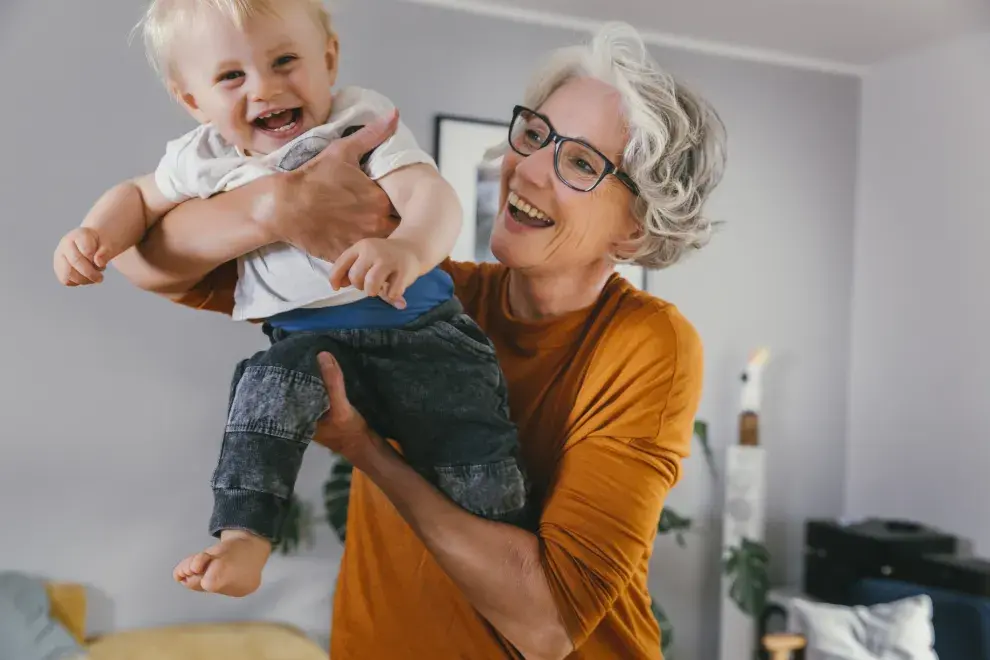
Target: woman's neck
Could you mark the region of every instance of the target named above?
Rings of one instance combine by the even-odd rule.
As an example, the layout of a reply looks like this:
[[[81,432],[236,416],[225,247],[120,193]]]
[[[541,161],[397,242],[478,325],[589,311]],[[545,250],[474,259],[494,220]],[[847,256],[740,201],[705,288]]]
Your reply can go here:
[[[555,317],[589,307],[597,300],[614,269],[610,263],[604,263],[599,267],[593,266],[584,268],[576,272],[570,270],[555,274],[535,273],[518,270],[510,270],[508,286],[508,302],[511,313],[519,319],[531,321]]]

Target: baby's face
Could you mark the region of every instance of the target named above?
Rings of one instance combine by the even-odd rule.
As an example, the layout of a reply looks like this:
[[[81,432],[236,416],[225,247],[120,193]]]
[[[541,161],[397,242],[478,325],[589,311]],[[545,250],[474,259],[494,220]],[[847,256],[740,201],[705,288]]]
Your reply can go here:
[[[227,141],[254,155],[271,153],[301,134],[326,122],[330,114],[337,67],[337,39],[328,37],[299,3],[287,3],[280,16],[257,16],[240,29],[220,16],[206,15],[196,28],[183,36],[172,52],[177,78],[171,84],[179,100],[200,122],[213,124]]]

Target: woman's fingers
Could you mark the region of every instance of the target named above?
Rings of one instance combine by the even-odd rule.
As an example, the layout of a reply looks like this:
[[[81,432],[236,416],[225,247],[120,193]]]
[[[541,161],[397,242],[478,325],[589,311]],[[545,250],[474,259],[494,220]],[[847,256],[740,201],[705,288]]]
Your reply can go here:
[[[365,155],[371,152],[392,136],[398,128],[399,116],[398,110],[394,109],[391,113],[375,120],[349,135],[336,140],[321,152],[296,169],[301,171],[316,167],[323,161],[329,159],[338,159],[353,166],[357,166]]]
[[[362,159],[364,155],[371,152],[392,136],[398,128],[399,114],[397,108],[388,115],[379,118],[352,134],[336,142],[332,146],[344,161],[356,166]]]
[[[318,361],[323,381],[327,390],[330,407],[329,415],[334,418],[338,418],[342,414],[347,414],[350,403],[347,397],[342,372],[335,358],[330,353],[324,352],[318,355]]]

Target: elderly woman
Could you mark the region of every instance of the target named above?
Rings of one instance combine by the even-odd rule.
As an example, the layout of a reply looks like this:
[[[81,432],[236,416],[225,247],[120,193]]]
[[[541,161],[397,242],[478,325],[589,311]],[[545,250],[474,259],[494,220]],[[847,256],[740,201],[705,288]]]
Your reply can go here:
[[[659,629],[651,613],[647,571],[661,509],[687,455],[702,382],[702,349],[696,332],[672,305],[637,290],[613,271],[617,260],[661,270],[704,244],[712,227],[701,211],[724,165],[724,130],[714,110],[659,68],[632,29],[613,25],[586,46],[558,51],[535,77],[522,105],[515,107],[501,172],[501,210],[490,241],[500,265],[447,264],[465,309],[491,337],[508,382],[511,413],[518,426],[523,459],[541,515],[535,532],[476,517],[453,504],[404,462],[391,443],[375,434],[348,402],[341,375],[332,357],[320,356],[332,406],[317,438],[355,465],[344,555],[335,600],[331,656],[336,660],[376,658],[659,658]],[[387,199],[359,170],[356,161],[394,128],[394,117],[337,143],[298,171],[262,180],[213,199],[182,204],[117,265],[133,283],[199,308],[230,312],[237,273],[230,260],[264,245],[283,240],[331,260],[357,238],[390,231]]]

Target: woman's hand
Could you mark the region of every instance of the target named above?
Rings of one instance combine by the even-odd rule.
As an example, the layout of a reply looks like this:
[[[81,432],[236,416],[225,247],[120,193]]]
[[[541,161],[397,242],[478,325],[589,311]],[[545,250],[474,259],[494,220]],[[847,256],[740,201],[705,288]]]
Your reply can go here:
[[[393,112],[347,137],[335,141],[319,154],[297,169],[272,177],[271,191],[256,198],[251,214],[264,228],[272,242],[285,242],[321,259],[333,262],[349,247],[363,238],[388,236],[396,226],[394,209],[386,193],[362,171],[359,164],[362,158],[394,134],[398,124],[398,112]]]

